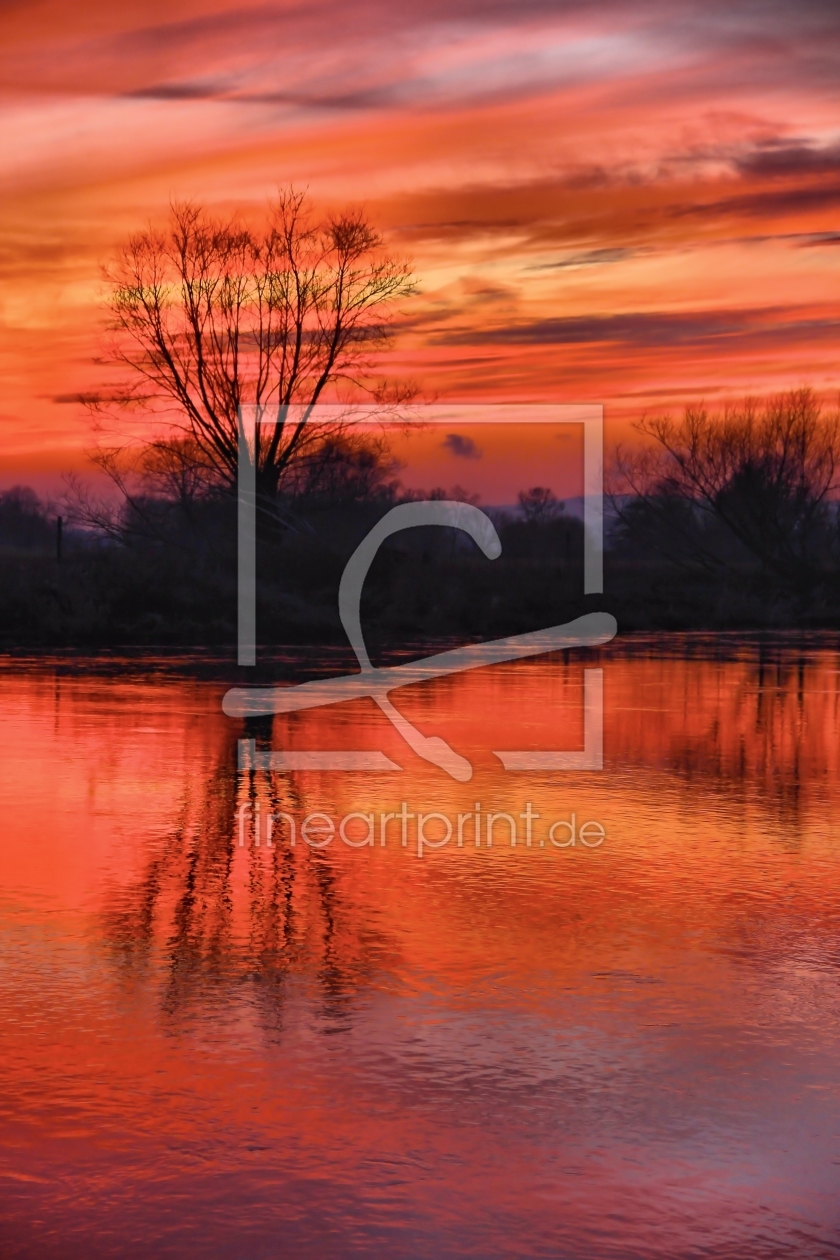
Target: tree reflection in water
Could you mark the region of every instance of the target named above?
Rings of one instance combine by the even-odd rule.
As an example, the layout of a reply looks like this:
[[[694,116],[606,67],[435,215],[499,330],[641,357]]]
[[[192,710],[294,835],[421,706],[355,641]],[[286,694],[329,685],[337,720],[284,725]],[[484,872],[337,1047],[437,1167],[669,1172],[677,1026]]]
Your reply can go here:
[[[125,984],[148,983],[155,969],[164,975],[160,996],[161,1011],[172,1026],[188,1023],[192,1011],[205,1019],[211,1007],[222,1019],[225,1006],[234,998],[241,1004],[244,991],[266,1035],[280,1035],[286,985],[296,973],[316,981],[321,997],[325,1032],[350,1019],[353,996],[394,952],[395,945],[358,915],[333,854],[301,844],[290,846],[283,821],[278,822],[271,847],[265,845],[265,821],[269,813],[287,813],[299,819],[308,811],[294,778],[259,768],[237,769],[237,734],[230,732],[207,775],[187,778],[175,823],[162,842],[150,848],[141,875],[119,890],[105,914],[105,934],[117,957]],[[245,801],[261,820],[261,843],[255,846],[252,822],[246,827],[244,850],[240,845],[237,811]],[[248,721],[243,737],[256,740],[258,749],[271,747],[271,718]]]
[[[239,1019],[244,1001],[269,1037],[281,1034],[284,1002],[297,978],[315,987],[326,1030],[350,1021],[356,996],[398,967],[428,931],[422,920],[429,910],[417,872],[378,847],[361,858],[336,841],[325,850],[291,844],[283,822],[277,822],[274,847],[264,845],[266,815],[288,813],[297,820],[350,794],[334,816],[359,807],[346,785],[294,775],[237,769],[237,738],[255,739],[258,748],[286,747],[291,731],[275,719],[253,719],[240,728],[218,715],[207,719],[214,733],[195,749],[188,747],[173,823],[159,839],[135,847],[140,870],[110,890],[105,917],[107,935],[126,984],[157,984],[161,1010],[173,1029],[194,1018]],[[604,656],[606,773],[527,788],[544,817],[566,800],[607,824],[611,840],[602,852],[600,872],[638,851],[651,879],[667,859],[685,873],[689,859],[709,874],[726,855],[727,868],[715,878],[722,890],[736,870],[730,838],[758,852],[766,842],[792,853],[823,833],[833,813],[840,765],[838,659],[833,648],[718,639],[715,645],[676,638],[670,643],[620,643]],[[489,767],[488,735],[503,719],[511,743],[536,738],[524,728],[534,711],[568,715],[579,703],[581,664],[551,660],[512,671],[481,671],[463,678],[461,695],[429,700],[421,714],[424,730],[445,730],[445,710],[466,714],[452,741],[478,765],[476,782],[448,802],[453,812],[481,797],[517,814],[526,797],[522,780]],[[435,963],[457,954],[462,933],[472,932],[481,909],[464,903],[465,878],[476,879],[478,868],[440,865],[433,910],[440,933]],[[389,809],[394,792],[440,809],[443,788],[406,763],[409,773],[387,792]],[[484,862],[482,873],[511,907],[531,877],[526,868],[491,868]],[[251,822],[241,849],[236,811],[244,802],[262,819],[262,843],[255,847]],[[690,800],[697,803],[696,851],[679,842]],[[575,738],[558,716],[547,732],[560,747]],[[634,817],[654,790],[660,807],[644,824]],[[596,881],[586,895],[595,906],[606,896],[605,885]],[[375,778],[364,786],[371,809],[377,801]],[[293,737],[305,748],[312,732],[300,730]]]

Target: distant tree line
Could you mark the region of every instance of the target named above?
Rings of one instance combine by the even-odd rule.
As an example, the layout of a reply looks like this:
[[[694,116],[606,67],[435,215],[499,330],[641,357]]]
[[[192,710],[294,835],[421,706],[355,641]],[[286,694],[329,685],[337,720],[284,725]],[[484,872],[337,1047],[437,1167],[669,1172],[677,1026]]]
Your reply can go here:
[[[654,417],[636,426],[644,445],[618,451],[611,477],[611,498],[615,519],[611,542],[612,570],[620,586],[630,573],[637,592],[630,620],[709,624],[837,622],[840,562],[837,497],[840,468],[840,414],[826,413],[811,389],[800,389],[759,403],[750,401],[713,413],[703,407],[689,407],[681,420]]]
[[[365,623],[374,639],[482,638],[561,622],[597,605],[615,613],[623,629],[801,626],[840,626],[840,523],[834,496],[840,459],[840,424],[836,415],[823,413],[812,392],[801,390],[767,402],[731,407],[718,414],[690,408],[681,420],[653,420],[639,425],[644,445],[618,451],[611,470],[604,597],[582,597],[583,526],[545,486],[523,490],[510,510],[489,509],[502,538],[502,558],[490,565],[456,531],[416,530],[390,540],[377,558],[365,588]],[[236,499],[228,489],[173,482],[157,448],[149,446],[142,491],[123,494],[116,509],[67,532],[61,564],[56,555],[56,514],[27,486],[0,492],[0,634],[5,642],[87,642],[232,643],[235,637],[236,563]],[[290,465],[269,527],[258,533],[260,625],[265,642],[344,642],[335,599],[343,566],[366,531],[394,504],[414,498],[471,498],[461,487],[407,491],[383,439],[337,431]]]
[[[102,528],[70,529],[60,563],[55,552],[55,511],[40,503],[33,491],[17,489],[0,498],[0,635],[7,644],[234,644],[236,632],[236,499],[232,494],[186,498],[160,493],[127,498]],[[503,556],[491,565],[458,530],[416,529],[389,540],[378,555],[364,589],[363,617],[370,642],[398,645],[448,638],[472,639],[539,628],[581,612],[583,527],[545,487],[522,492],[519,504],[507,511],[491,510],[502,540]],[[344,644],[337,603],[338,584],[349,556],[377,519],[396,503],[423,498],[470,499],[462,487],[405,490],[384,447],[353,446],[332,450],[286,486],[276,527],[258,533],[258,622],[261,641],[278,645],[311,642]]]
[[[32,488],[19,485],[0,493],[0,545],[8,549],[30,550],[47,548],[55,542],[55,522],[50,520],[46,507]]]

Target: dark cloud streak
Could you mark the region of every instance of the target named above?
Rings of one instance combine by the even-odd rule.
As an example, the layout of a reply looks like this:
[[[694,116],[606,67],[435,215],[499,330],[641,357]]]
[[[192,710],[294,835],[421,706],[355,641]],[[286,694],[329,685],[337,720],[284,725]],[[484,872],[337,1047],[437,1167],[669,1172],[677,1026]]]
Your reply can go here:
[[[804,175],[840,173],[840,145],[820,147],[806,141],[790,142],[776,140],[756,146],[752,151],[736,161],[736,167],[742,174],[775,177],[786,177]]]
[[[611,344],[650,348],[672,346],[704,346],[743,342],[775,344],[792,340],[803,341],[840,337],[840,316],[820,318],[809,317],[795,318],[790,308],[774,308],[686,312],[633,312],[617,315],[552,318],[483,330],[466,330],[439,334],[433,339],[440,345],[546,345]]]

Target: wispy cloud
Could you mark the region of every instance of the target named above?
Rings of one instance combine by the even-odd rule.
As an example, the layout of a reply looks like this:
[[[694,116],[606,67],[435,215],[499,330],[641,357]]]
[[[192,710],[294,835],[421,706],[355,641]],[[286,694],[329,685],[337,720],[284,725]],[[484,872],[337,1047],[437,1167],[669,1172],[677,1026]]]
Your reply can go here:
[[[840,144],[821,145],[805,140],[793,140],[775,139],[758,144],[748,153],[739,158],[736,163],[738,169],[744,174],[751,175],[781,177],[797,176],[803,174],[840,174]]]
[[[637,253],[635,249],[616,247],[603,247],[577,253],[573,253],[557,261],[535,264],[532,270],[564,270],[595,266],[601,266],[624,261]]]
[[[759,343],[768,344],[815,338],[836,338],[840,332],[840,315],[819,317],[807,313],[796,319],[788,307],[737,310],[684,312],[658,311],[596,316],[545,319],[480,331],[482,343],[505,345],[533,345],[612,344],[642,347],[682,346],[700,348],[711,343]],[[470,344],[476,338],[474,333],[465,330],[438,334],[437,340],[448,345]]]
[[[345,0],[155,0],[123,5],[40,0],[39,4],[0,6],[0,122],[4,129],[1,277],[5,278],[4,335],[14,347],[8,409],[39,432],[67,430],[71,408],[48,400],[102,390],[100,264],[117,242],[180,195],[256,214],[279,184],[296,183],[322,205],[362,202],[396,249],[410,255],[423,290],[401,322],[396,370],[455,396],[544,397],[657,398],[719,387],[723,355],[737,383],[767,389],[777,380],[816,378],[825,391],[840,383],[830,349],[838,333],[837,208],[840,203],[840,131],[835,94],[840,77],[840,11],[835,0],[768,0],[732,5],[731,0],[563,0],[374,0],[348,5]],[[473,458],[453,433],[452,457]]]

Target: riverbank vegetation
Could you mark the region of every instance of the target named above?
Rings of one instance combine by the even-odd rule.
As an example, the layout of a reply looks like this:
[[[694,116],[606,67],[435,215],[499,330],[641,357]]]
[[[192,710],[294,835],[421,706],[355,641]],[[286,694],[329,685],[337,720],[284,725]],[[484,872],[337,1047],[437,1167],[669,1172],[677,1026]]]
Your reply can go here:
[[[809,391],[798,391],[760,406],[748,404],[714,415],[702,410],[641,426],[644,443],[615,453],[609,478],[604,595],[583,597],[584,524],[545,487],[525,488],[510,509],[488,508],[502,540],[502,557],[490,563],[464,535],[435,528],[412,530],[389,540],[377,555],[364,589],[363,622],[369,641],[394,648],[439,640],[475,640],[549,626],[600,607],[616,615],[620,629],[745,629],[840,626],[840,531],[834,491],[840,445],[838,417],[823,412]],[[237,502],[231,487],[200,477],[183,478],[171,446],[145,448],[141,461],[115,479],[122,493],[97,505],[77,488],[64,502],[60,555],[57,512],[23,487],[0,494],[0,637],[7,646],[233,645],[236,638]],[[272,500],[259,499],[257,548],[258,638],[267,645],[346,642],[338,616],[337,587],[346,561],[372,525],[395,504],[418,498],[467,497],[458,487],[408,493],[383,441],[331,432],[297,461]]]

